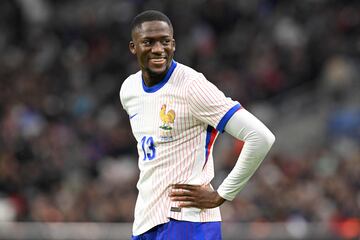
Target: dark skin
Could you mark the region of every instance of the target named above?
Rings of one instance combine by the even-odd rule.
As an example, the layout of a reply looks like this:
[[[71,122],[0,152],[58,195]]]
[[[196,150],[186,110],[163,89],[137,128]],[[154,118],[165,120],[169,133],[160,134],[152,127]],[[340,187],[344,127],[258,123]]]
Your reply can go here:
[[[132,31],[132,40],[129,44],[129,49],[137,58],[138,63],[141,70],[143,79],[146,85],[150,87],[155,85],[163,79],[171,65],[175,50],[175,41],[173,37],[173,30],[165,21],[150,21],[143,23]],[[172,184],[169,196],[172,201],[179,202],[179,207],[193,207],[201,209],[212,208],[219,206],[226,201],[215,191],[209,185]]]
[[[171,189],[171,193],[169,195],[172,201],[180,202],[178,207],[193,207],[201,209],[212,208],[218,207],[226,201],[215,191],[211,188],[209,184],[205,185],[200,185],[178,184],[173,184]]]
[[[150,87],[160,82],[164,77],[171,64],[175,50],[175,42],[172,29],[166,22],[160,21],[150,21],[143,23],[132,31],[132,40],[129,44],[129,48],[132,54],[136,55],[138,63],[142,73],[145,84]]]

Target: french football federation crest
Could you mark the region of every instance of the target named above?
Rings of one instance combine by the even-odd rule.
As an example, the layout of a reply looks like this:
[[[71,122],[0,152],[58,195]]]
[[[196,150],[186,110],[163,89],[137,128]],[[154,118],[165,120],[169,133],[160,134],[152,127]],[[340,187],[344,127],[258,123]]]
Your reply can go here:
[[[166,130],[172,130],[174,121],[176,115],[174,110],[168,110],[170,111],[166,112],[166,104],[163,104],[160,111],[160,118],[163,124],[160,127],[161,129]]]

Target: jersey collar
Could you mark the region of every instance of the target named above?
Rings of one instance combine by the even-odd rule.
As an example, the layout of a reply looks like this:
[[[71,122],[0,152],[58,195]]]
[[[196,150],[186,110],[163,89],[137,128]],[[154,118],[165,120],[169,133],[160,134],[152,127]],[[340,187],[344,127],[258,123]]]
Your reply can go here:
[[[142,79],[142,85],[145,92],[149,93],[153,93],[159,90],[160,89],[167,83],[171,76],[173,72],[177,65],[177,61],[176,63],[173,59],[170,67],[167,72],[165,76],[160,82],[153,86],[149,87],[145,85],[143,78]]]

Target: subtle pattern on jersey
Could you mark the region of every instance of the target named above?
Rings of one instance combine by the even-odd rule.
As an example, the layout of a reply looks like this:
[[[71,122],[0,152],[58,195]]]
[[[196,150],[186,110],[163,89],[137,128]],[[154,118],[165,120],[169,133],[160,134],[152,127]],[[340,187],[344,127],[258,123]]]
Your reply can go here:
[[[171,75],[167,76],[166,84],[159,83],[160,87],[155,86],[144,90],[142,77],[140,71],[128,77],[122,85],[120,92],[120,100],[129,117],[138,114],[130,120],[132,131],[138,143],[137,147],[139,155],[138,165],[140,170],[139,180],[137,186],[139,192],[135,209],[135,218],[133,226],[133,235],[138,235],[145,232],[155,226],[169,221],[170,218],[195,222],[209,222],[221,220],[219,208],[209,209],[184,208],[179,211],[170,211],[178,208],[177,203],[171,202],[168,196],[171,184],[180,183],[203,185],[210,183],[214,176],[214,166],[212,154],[212,147],[218,132],[222,132],[227,121],[232,115],[232,111],[239,109],[241,104],[228,98],[215,86],[205,79],[203,75],[184,65],[173,61],[172,65],[173,71]],[[168,125],[163,125],[166,120]],[[160,114],[170,114],[165,116]]]

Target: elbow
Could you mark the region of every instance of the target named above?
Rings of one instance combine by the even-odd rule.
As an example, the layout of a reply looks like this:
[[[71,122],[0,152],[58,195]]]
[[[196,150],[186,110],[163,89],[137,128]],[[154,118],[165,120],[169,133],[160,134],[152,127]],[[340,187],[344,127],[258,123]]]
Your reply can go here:
[[[265,154],[269,152],[271,148],[274,143],[276,138],[274,134],[268,129],[266,128],[261,129],[263,130],[256,130],[251,133],[245,138],[245,142],[247,142],[256,148],[258,153]]]
[[[269,130],[263,135],[265,135],[263,139],[264,139],[264,143],[268,149],[269,150],[270,150],[276,139],[275,135]]]
[[[261,131],[258,131],[257,134],[258,143],[261,148],[262,149],[266,152],[268,152],[271,148],[274,143],[276,138],[275,136],[269,129],[265,128]]]
[[[274,143],[276,139],[275,135],[271,132],[270,132],[269,136],[268,139],[269,137],[268,141],[270,144],[271,147]]]

